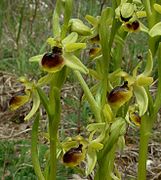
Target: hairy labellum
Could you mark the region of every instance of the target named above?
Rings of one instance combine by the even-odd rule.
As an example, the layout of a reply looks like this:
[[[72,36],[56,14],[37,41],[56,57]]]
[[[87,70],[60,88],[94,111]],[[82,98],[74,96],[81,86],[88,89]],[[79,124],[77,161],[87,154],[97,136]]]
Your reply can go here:
[[[135,32],[139,30],[140,25],[138,21],[135,21],[131,23],[127,23],[126,26],[130,31]]]
[[[96,43],[100,41],[100,38],[98,33],[97,35],[90,39],[90,40],[92,43]]]
[[[28,102],[29,98],[29,96],[25,95],[23,96],[14,96],[10,99],[9,104],[9,106],[11,110],[15,110],[22,106],[26,103]]]
[[[132,121],[136,124],[134,125],[140,126],[141,124],[141,118],[137,112],[130,112],[130,116],[129,116],[131,121]]]
[[[63,156],[63,163],[64,163],[68,166],[75,166],[79,164],[83,159],[83,155],[82,150],[83,145],[81,144],[76,148],[72,148],[66,152]]]
[[[64,59],[61,54],[62,54],[62,52],[61,48],[57,47],[54,47],[52,51],[53,52],[46,53],[43,57],[41,61],[41,64],[44,70],[50,72],[55,72],[60,70],[64,65]]]
[[[128,82],[126,80],[122,86],[115,87],[109,94],[108,97],[108,101],[111,106],[118,108],[128,101],[131,98],[132,94],[132,93],[128,86]]]

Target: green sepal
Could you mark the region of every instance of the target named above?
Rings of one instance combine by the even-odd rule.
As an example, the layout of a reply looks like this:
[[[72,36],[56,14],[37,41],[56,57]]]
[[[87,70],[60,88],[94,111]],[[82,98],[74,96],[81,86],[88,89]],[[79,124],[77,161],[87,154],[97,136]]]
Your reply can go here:
[[[77,57],[73,55],[68,53],[64,53],[63,57],[64,56],[66,66],[67,66],[75,70],[78,70],[83,73],[87,74],[89,71],[86,67]]]
[[[104,129],[105,125],[105,123],[91,123],[93,124],[89,124],[86,129],[90,132],[93,131],[97,130],[98,131],[102,131]]]
[[[91,25],[95,27],[96,26],[98,25],[98,19],[97,18],[90,15],[86,15],[85,18]]]
[[[66,37],[62,40],[62,44],[73,43],[75,43],[76,42],[78,38],[78,34],[75,32],[70,33],[67,37]]]
[[[161,5],[156,3],[153,5],[153,6],[156,11],[160,14],[161,14]]]
[[[30,120],[32,117],[37,111],[40,105],[40,100],[39,95],[36,89],[33,89],[32,95],[33,103],[31,111],[30,111],[24,119],[25,120]]]
[[[66,43],[64,46],[65,50],[65,52],[72,52],[77,50],[86,48],[86,43],[74,43],[68,42],[70,43]]]
[[[144,87],[140,86],[134,86],[134,94],[136,98],[137,103],[139,107],[139,116],[143,116],[147,110],[148,106],[148,96]]]
[[[150,29],[149,34],[151,37],[160,36],[161,34],[161,22],[160,22],[156,24]]]
[[[32,62],[40,62],[44,55],[45,54],[40,54],[42,55],[37,55],[30,58],[29,61]]]
[[[97,155],[95,150],[91,148],[88,149],[87,157],[87,161],[86,172],[86,176],[88,176],[93,170],[96,164],[97,160]]]
[[[137,81],[136,81],[138,86],[147,86],[151,85],[153,81],[153,77],[149,77],[145,76],[142,74],[138,76],[137,77]]]

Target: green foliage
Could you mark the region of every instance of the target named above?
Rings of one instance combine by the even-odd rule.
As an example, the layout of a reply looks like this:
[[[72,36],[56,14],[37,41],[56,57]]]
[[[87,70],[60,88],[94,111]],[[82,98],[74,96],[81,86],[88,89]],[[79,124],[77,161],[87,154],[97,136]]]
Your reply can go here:
[[[112,1],[112,3],[101,10],[100,16],[95,17],[87,14],[86,18],[89,24],[77,18],[72,18],[72,0],[56,1],[55,9],[53,15],[52,29],[53,33],[52,37],[48,38],[47,42],[50,47],[47,53],[39,51],[40,55],[31,58],[31,62],[38,62],[41,70],[45,71],[46,74],[38,80],[31,81],[26,79],[21,81],[25,86],[25,92],[33,102],[32,109],[25,119],[29,120],[38,110],[41,104],[47,115],[48,121],[47,132],[44,133],[49,142],[50,146],[46,158],[45,169],[41,169],[38,159],[38,128],[41,117],[37,115],[34,121],[32,132],[32,145],[31,152],[34,169],[36,174],[40,179],[55,180],[57,173],[57,161],[61,160],[64,165],[74,168],[78,167],[82,175],[87,176],[93,172],[95,180],[99,180],[102,176],[106,180],[121,179],[121,176],[114,164],[116,151],[125,146],[125,142],[124,137],[126,133],[126,128],[128,123],[134,127],[136,125],[140,126],[140,141],[138,171],[138,179],[146,180],[146,164],[148,149],[148,144],[153,125],[156,120],[156,115],[161,105],[159,92],[160,94],[161,78],[160,74],[161,64],[159,58],[161,52],[160,39],[160,22],[156,15],[160,10],[160,6],[154,2],[146,1],[129,1],[125,0],[119,1]],[[80,133],[77,135],[70,134],[67,138],[63,139],[59,131],[62,109],[60,96],[62,88],[71,70],[79,82],[84,94],[78,103],[70,100],[66,99],[67,103],[77,107],[81,111],[85,110],[81,106],[82,101],[88,104],[92,114],[93,122],[90,121],[86,115],[86,126],[83,130],[83,137]],[[137,61],[125,70],[123,63],[127,63],[123,60],[124,52],[126,47],[127,37],[132,33],[137,33],[141,31],[145,33],[148,38],[143,49],[147,52],[143,65],[141,66],[142,62]],[[158,92],[155,99],[149,90],[154,79],[152,75],[153,66],[155,57],[158,64],[157,74],[158,80]],[[21,8],[16,39],[17,48],[19,48],[19,41],[20,37],[25,4],[25,2]],[[78,125],[81,118],[80,114],[69,113],[66,118],[72,121],[78,118]],[[85,48],[89,51],[96,48],[100,50],[91,57],[86,54]],[[131,120],[132,114],[137,116],[139,122],[132,125]],[[89,83],[84,79],[84,75],[87,77],[91,76],[94,83]],[[15,101],[10,101],[10,106],[16,105],[21,106],[22,104]],[[84,65],[81,59],[83,54],[88,62]],[[48,86],[49,90],[47,93],[44,89],[43,86]],[[141,19],[146,16],[146,23]],[[137,55],[139,60],[142,60],[142,56]],[[78,166],[83,162],[84,166]],[[137,49],[134,44],[133,50]],[[128,58],[133,59],[130,54]],[[89,68],[90,63],[93,65]],[[18,95],[14,99],[18,99]],[[62,14],[64,18],[61,19]],[[137,119],[133,116],[136,121]]]

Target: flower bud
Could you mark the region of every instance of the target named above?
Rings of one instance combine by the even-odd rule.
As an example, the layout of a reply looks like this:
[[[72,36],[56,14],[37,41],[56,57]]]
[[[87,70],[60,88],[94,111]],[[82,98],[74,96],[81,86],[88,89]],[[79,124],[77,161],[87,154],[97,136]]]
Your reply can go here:
[[[84,154],[82,150],[83,145],[82,144],[78,144],[80,145],[76,148],[72,148],[66,152],[63,156],[63,163],[68,166],[73,167],[79,165],[80,163],[84,158]]]
[[[130,88],[128,87],[128,83],[126,80],[122,86],[115,87],[109,94],[108,97],[108,101],[111,106],[115,108],[119,108],[120,107],[128,101],[129,101],[132,96],[132,92]]]
[[[70,27],[72,32],[76,32],[80,35],[87,36],[91,34],[91,29],[87,26],[79,19],[71,19],[70,23]]]
[[[62,49],[58,47],[55,46],[52,50],[52,52],[46,53],[43,57],[41,61],[41,65],[43,69],[44,70],[48,72],[56,72],[60,70],[61,70],[64,65],[64,58],[62,56]]]

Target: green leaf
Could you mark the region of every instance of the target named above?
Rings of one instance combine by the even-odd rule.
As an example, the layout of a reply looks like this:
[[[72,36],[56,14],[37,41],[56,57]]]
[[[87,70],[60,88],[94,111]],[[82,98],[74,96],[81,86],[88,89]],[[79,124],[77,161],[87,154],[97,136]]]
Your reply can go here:
[[[32,127],[31,144],[31,156],[33,165],[35,172],[35,173],[39,179],[44,180],[45,180],[45,179],[41,170],[38,153],[38,146],[37,148],[38,140],[38,130],[40,115],[38,112],[37,114]]]
[[[83,73],[87,74],[89,72],[85,65],[75,56],[71,54],[67,53],[64,54],[65,63],[67,66],[75,70],[77,70]]]
[[[97,156],[96,151],[91,148],[88,149],[87,158],[87,163],[86,172],[86,176],[88,176],[93,170],[96,164],[97,160]]]
[[[32,109],[31,110],[24,119],[25,120],[30,120],[33,115],[35,114],[38,109],[40,105],[40,100],[39,95],[37,91],[38,90],[33,90],[32,94],[33,102]]]
[[[78,38],[78,34],[75,32],[71,32],[73,33],[70,33],[67,37],[62,40],[62,44],[64,44],[64,45],[68,43],[75,43],[76,42]]]
[[[29,61],[32,62],[40,62],[42,58],[44,55],[45,54],[40,54],[42,55],[37,55],[30,58]]]
[[[149,34],[151,37],[160,36],[161,34],[161,22],[160,22],[156,24],[150,29]]]
[[[147,110],[148,106],[148,96],[144,87],[140,86],[134,86],[134,92],[138,106],[139,106],[139,116],[143,116]]]

